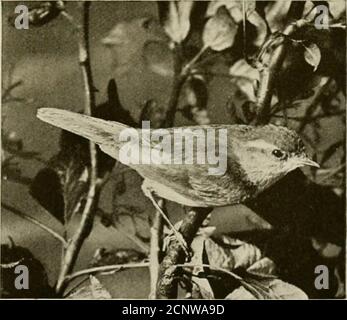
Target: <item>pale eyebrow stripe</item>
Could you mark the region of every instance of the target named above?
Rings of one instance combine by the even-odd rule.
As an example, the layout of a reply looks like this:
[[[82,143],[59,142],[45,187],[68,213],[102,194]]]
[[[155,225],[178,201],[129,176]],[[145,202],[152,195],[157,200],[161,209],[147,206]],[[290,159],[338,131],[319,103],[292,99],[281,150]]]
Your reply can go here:
[[[278,147],[261,139],[256,139],[258,140],[252,140],[245,143],[246,146],[255,148],[270,149],[270,150],[279,149]]]

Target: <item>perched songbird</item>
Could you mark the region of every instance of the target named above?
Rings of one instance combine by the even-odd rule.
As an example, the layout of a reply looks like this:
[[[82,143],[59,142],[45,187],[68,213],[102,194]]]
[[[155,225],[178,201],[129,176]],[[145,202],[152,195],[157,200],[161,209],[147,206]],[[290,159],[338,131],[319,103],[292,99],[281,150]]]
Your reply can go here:
[[[150,188],[160,197],[191,207],[210,207],[223,206],[240,203],[257,195],[292,170],[306,165],[319,167],[317,163],[309,159],[305,152],[303,142],[295,132],[284,127],[269,125],[258,127],[243,125],[209,125],[205,126],[192,126],[191,129],[198,128],[204,132],[210,128],[227,130],[227,160],[225,172],[221,175],[211,175],[208,170],[211,165],[198,163],[197,159],[204,155],[200,155],[201,149],[197,150],[193,163],[184,163],[184,158],[180,164],[127,164],[137,171],[145,180],[146,185]],[[119,135],[127,126],[118,122],[107,121],[63,110],[50,108],[43,108],[38,111],[38,118],[48,123],[86,138],[99,145],[102,151],[119,160],[119,150],[126,142],[119,141]],[[150,149],[155,147],[155,142],[144,145],[142,139],[138,139],[141,147]],[[174,135],[174,128],[170,128],[167,132],[172,136]],[[136,129],[139,133],[141,138],[141,129]],[[186,151],[182,150],[183,157]]]
[[[162,134],[174,144],[171,152],[179,150],[183,161],[177,164],[171,163],[156,163],[150,162],[146,164],[133,162],[127,164],[138,172],[144,179],[144,188],[145,193],[157,207],[151,196],[152,192],[160,197],[191,207],[215,207],[236,204],[256,196],[291,171],[295,169],[306,165],[320,167],[317,163],[308,158],[305,152],[303,142],[295,132],[284,127],[268,125],[258,127],[243,125],[225,125],[185,126],[192,132],[199,132],[207,142],[208,130],[224,130],[226,134],[226,140],[216,138],[212,141],[220,152],[225,152],[225,170],[219,175],[213,175],[210,171],[211,167],[210,163],[202,163],[201,159],[206,157],[206,148],[198,148],[194,145],[183,144],[174,140],[176,128],[165,129]],[[38,118],[53,125],[81,136],[92,141],[100,146],[101,150],[116,159],[120,160],[120,151],[126,142],[119,138],[121,133],[130,127],[117,122],[107,121],[68,111],[50,108],[43,108],[38,111]],[[142,129],[131,129],[139,135],[140,139],[136,140],[144,151],[149,153],[156,150],[159,141],[150,141],[141,138],[144,133]],[[194,152],[193,162],[187,163],[184,158]],[[187,150],[190,145],[194,151]],[[223,149],[219,144],[223,143]],[[177,150],[177,143],[180,143]]]

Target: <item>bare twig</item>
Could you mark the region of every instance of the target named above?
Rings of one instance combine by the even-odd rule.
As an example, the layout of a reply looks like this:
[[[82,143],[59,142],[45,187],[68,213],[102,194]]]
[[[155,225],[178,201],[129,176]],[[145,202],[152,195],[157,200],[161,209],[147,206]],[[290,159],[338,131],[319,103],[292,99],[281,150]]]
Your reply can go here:
[[[19,80],[15,82],[11,84],[10,84],[8,88],[6,88],[2,94],[2,102],[5,103],[6,103],[8,98],[11,94],[14,89],[22,85],[23,83],[23,81],[21,80]]]
[[[155,299],[157,295],[156,289],[159,275],[160,255],[162,246],[163,236],[163,218],[159,211],[156,211],[153,223],[151,227],[150,256],[149,255],[150,265],[149,267],[150,271],[150,277],[151,285],[149,297],[151,299]],[[159,199],[157,204],[164,209],[164,205],[165,203],[163,199]]]
[[[10,205],[3,203],[1,203],[1,207],[30,222],[34,224],[44,230],[50,234],[55,238],[61,242],[65,247],[67,244],[66,240],[58,233],[35,218],[31,216],[26,214],[18,209],[13,207]]]
[[[100,188],[97,182],[97,160],[96,147],[94,143],[89,142],[91,165],[89,179],[89,189],[87,194],[86,203],[82,215],[79,227],[78,228],[70,241],[65,253],[56,287],[56,292],[61,295],[66,288],[68,276],[72,271],[83,243],[90,233],[94,218],[94,212],[99,198]],[[86,115],[92,115],[95,108],[95,90],[93,82],[90,62],[89,47],[89,10],[91,3],[87,1],[83,1],[81,4],[81,8],[83,13],[83,21],[82,32],[79,32],[79,60],[83,76],[85,96],[85,106],[84,110]]]
[[[181,90],[186,78],[182,73],[182,60],[181,53],[182,49],[180,45],[177,45],[174,50],[174,76],[171,94],[169,99],[168,106],[166,113],[166,118],[164,124],[165,127],[171,127],[173,126],[176,113],[180,95]]]
[[[96,267],[82,270],[76,272],[66,277],[67,280],[70,281],[78,277],[85,275],[93,274],[102,272],[113,271],[118,271],[131,268],[144,268],[149,267],[149,263],[148,262],[144,262],[142,263],[134,263],[124,264],[112,265]]]

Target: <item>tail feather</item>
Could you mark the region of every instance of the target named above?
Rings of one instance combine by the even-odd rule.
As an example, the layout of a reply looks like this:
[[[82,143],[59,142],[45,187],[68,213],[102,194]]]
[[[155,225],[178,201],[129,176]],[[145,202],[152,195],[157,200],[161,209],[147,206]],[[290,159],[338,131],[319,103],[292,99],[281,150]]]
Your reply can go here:
[[[117,141],[121,131],[129,127],[123,124],[116,122],[108,121],[85,115],[65,110],[53,108],[40,108],[37,113],[38,118],[43,121],[83,137],[99,145],[108,145],[113,144]]]

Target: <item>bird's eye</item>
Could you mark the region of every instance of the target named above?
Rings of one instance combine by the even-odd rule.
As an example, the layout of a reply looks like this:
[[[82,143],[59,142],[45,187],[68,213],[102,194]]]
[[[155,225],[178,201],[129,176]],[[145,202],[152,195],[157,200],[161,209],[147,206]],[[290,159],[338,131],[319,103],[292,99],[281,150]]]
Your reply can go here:
[[[276,149],[272,151],[272,153],[275,157],[279,158],[283,158],[285,156],[284,152],[280,151],[282,150]]]

